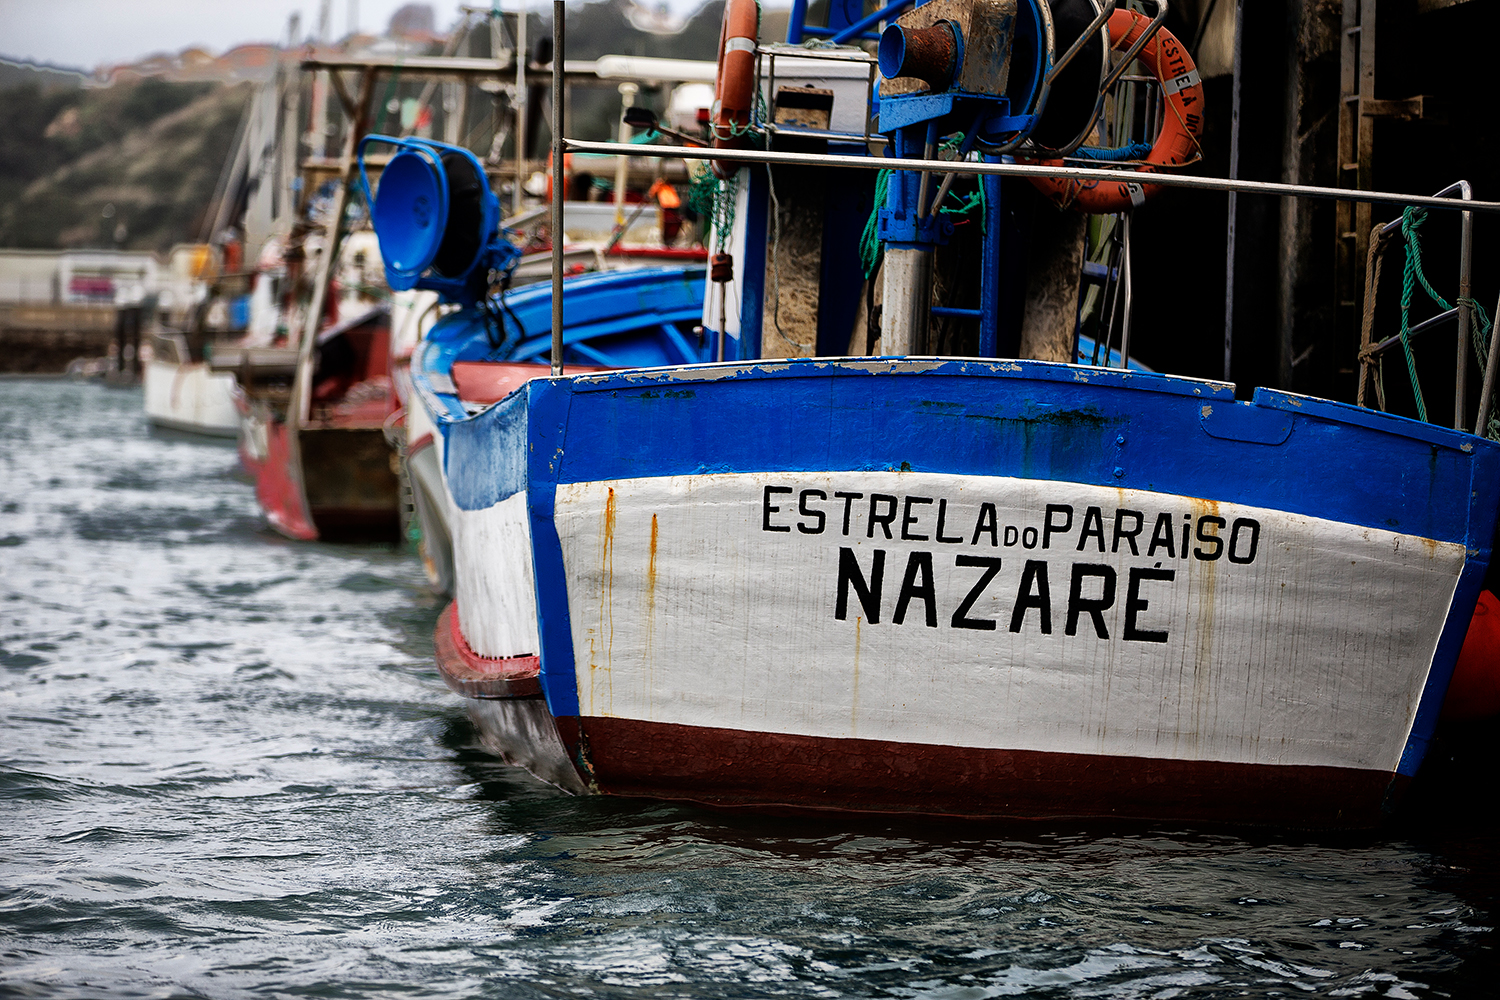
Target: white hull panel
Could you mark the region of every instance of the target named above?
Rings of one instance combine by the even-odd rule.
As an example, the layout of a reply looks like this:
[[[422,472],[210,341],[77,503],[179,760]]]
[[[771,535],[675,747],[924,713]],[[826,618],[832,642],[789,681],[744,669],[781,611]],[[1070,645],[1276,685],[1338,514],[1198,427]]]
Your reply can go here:
[[[889,472],[701,474],[558,485],[555,513],[566,576],[581,715],[806,736],[1065,753],[1396,770],[1465,560],[1464,546],[1271,510],[1142,491],[1023,479]],[[504,563],[510,544],[472,546],[472,534],[458,544],[490,568]],[[876,559],[884,561],[876,600]]]
[[[146,364],[143,374],[146,416],[154,423],[176,429],[223,437],[235,437],[239,434],[240,417],[234,401],[236,381],[232,375],[212,372],[204,363],[179,364],[165,361],[152,360]]]

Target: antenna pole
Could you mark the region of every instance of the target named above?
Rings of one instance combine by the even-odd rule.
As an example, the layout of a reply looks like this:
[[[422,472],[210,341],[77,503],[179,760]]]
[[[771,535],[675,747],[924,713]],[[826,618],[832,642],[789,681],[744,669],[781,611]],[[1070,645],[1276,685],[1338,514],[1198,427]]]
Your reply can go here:
[[[564,103],[563,73],[565,22],[565,0],[553,0],[552,106],[552,170],[553,174],[551,216],[552,260],[552,287],[551,373],[555,376],[563,374],[563,206],[566,197],[564,164],[565,150],[563,139]]]

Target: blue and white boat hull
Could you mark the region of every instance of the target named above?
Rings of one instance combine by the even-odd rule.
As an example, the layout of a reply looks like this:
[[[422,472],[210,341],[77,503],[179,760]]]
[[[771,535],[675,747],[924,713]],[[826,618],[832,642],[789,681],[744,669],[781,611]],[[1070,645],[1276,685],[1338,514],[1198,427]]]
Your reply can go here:
[[[542,767],[564,786],[738,807],[992,817],[1102,817],[1350,826],[1374,823],[1421,761],[1488,562],[1500,476],[1500,444],[1342,404],[1262,390],[1244,403],[1223,383],[1025,361],[858,359],[693,366],[538,379],[479,414],[440,422],[453,519],[456,607],[452,630],[470,670],[532,671],[565,758]],[[494,693],[527,697],[516,683]]]

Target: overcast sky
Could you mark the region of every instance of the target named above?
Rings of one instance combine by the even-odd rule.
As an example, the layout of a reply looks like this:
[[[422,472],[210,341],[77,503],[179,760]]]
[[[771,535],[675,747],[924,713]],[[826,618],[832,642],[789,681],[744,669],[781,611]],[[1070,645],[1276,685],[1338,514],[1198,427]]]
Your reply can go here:
[[[157,52],[175,53],[188,46],[200,46],[218,54],[241,42],[276,42],[285,38],[290,14],[300,13],[303,36],[317,29],[321,0],[0,0],[0,56],[15,60],[33,60],[88,70],[102,64],[126,63]],[[393,12],[408,0],[330,0],[330,32],[335,39],[348,33],[354,17],[360,30],[379,33],[385,29]],[[433,0],[438,30],[445,29],[458,19],[459,0]],[[543,7],[547,0],[528,0],[532,10]],[[505,0],[507,10],[520,0]],[[466,0],[476,7],[487,0]]]

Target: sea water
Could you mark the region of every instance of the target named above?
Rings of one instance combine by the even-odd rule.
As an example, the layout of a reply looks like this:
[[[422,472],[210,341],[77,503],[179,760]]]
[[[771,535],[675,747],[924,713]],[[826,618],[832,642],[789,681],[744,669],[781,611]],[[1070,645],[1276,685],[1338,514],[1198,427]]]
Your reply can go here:
[[[1165,828],[1104,830],[1062,825],[1013,829],[743,817],[658,802],[568,797],[483,753],[463,709],[434,672],[431,632],[440,609],[411,553],[391,547],[291,543],[267,529],[231,444],[150,430],[138,391],[76,381],[0,381],[0,996],[37,997],[889,997],[958,1000],[991,997],[1478,997],[1495,995],[1496,832],[1480,824],[1403,826],[1354,838]]]

